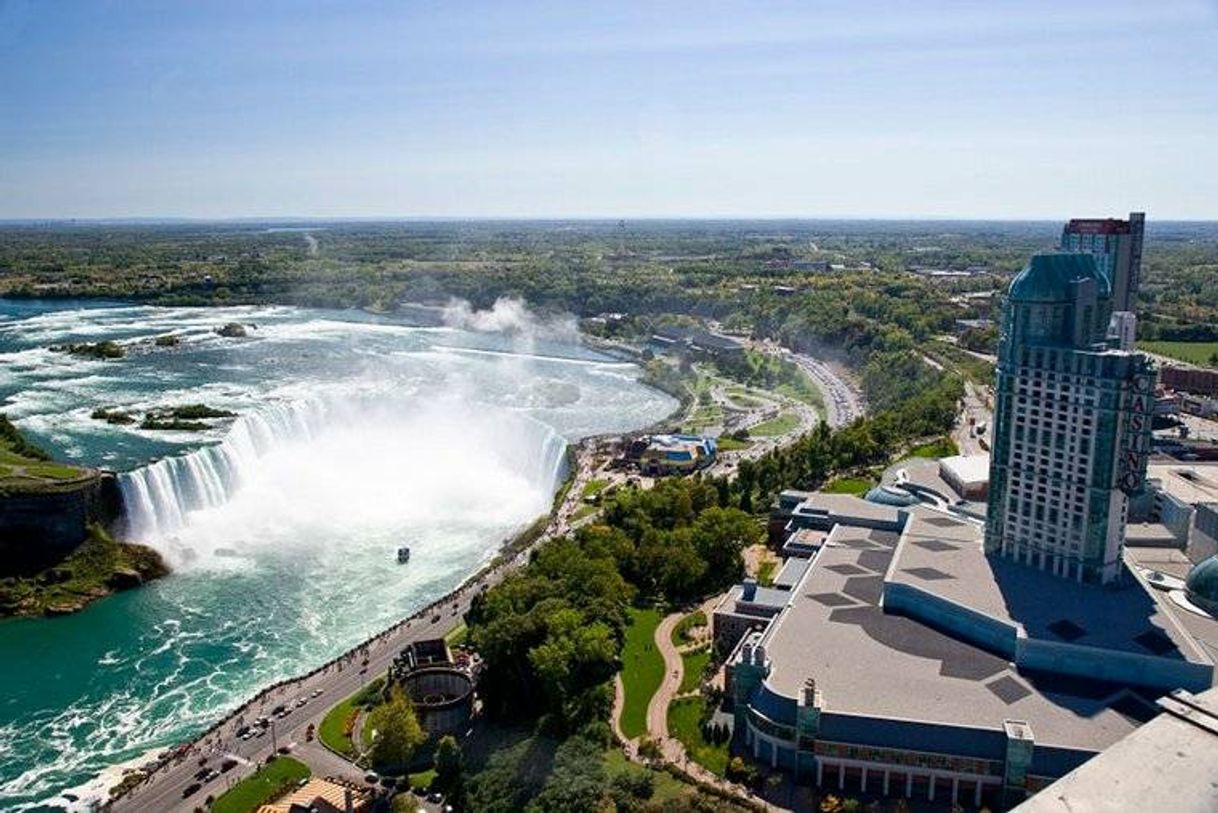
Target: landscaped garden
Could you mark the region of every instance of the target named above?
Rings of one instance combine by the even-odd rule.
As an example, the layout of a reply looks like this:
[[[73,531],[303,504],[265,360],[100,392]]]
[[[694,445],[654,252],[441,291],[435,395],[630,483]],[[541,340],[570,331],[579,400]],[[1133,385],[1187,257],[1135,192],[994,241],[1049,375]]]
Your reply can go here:
[[[783,412],[774,418],[757,424],[749,428],[749,434],[753,437],[770,437],[784,435],[797,428],[800,422],[798,415],[792,412]]]
[[[310,776],[310,770],[305,764],[290,757],[279,756],[247,778],[240,781],[218,798],[211,807],[212,813],[250,813],[262,805],[274,800],[288,791]]]
[[[710,651],[708,647],[694,651],[682,653],[683,665],[683,674],[680,690],[682,694],[697,690],[701,683],[702,676],[710,662]]]
[[[723,776],[726,771],[729,755],[727,742],[719,743],[709,742],[703,735],[702,722],[706,713],[705,700],[700,697],[689,697],[676,700],[670,704],[668,712],[668,726],[670,734],[682,743],[691,759],[717,775]]]
[[[655,631],[662,617],[660,610],[653,608],[630,608],[629,613],[630,623],[625,632],[621,675],[625,696],[621,717],[621,728],[626,737],[633,738],[643,734],[647,731],[646,717],[648,704],[662,682],[664,671],[664,660],[654,641]]]

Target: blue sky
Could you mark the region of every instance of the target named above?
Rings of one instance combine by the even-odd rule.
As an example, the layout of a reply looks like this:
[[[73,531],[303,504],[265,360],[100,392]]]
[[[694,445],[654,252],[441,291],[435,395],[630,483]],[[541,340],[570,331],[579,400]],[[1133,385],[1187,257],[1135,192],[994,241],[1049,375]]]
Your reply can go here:
[[[1146,210],[1152,218],[1218,218],[1218,1],[976,2],[486,2],[400,0],[396,2],[52,2],[0,0],[0,217],[249,216],[666,216],[1061,217]]]

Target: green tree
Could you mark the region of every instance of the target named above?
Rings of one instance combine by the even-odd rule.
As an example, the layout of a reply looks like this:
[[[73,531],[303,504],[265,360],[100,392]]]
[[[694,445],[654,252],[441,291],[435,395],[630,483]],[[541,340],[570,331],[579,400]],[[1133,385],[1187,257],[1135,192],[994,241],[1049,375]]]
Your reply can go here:
[[[433,765],[436,772],[436,785],[451,797],[459,791],[463,784],[463,774],[464,770],[463,753],[456,739],[450,735],[445,735],[438,740],[433,759]]]
[[[384,771],[401,771],[407,768],[417,748],[426,741],[426,735],[419,723],[412,704],[404,691],[396,685],[390,692],[389,699],[371,711],[365,724],[375,732],[371,754],[374,765]]]

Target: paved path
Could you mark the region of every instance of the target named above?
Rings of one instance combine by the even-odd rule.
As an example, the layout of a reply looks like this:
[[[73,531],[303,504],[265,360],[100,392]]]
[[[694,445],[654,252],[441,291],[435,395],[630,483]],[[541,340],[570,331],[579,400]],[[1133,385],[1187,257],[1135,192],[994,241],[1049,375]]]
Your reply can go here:
[[[654,637],[657,648],[665,661],[665,674],[660,686],[650,700],[647,712],[647,724],[649,735],[661,743],[667,755],[667,743],[670,739],[667,723],[667,714],[669,705],[674,697],[679,693],[683,677],[683,659],[671,641],[672,631],[685,614],[679,612],[666,616],[656,628]]]

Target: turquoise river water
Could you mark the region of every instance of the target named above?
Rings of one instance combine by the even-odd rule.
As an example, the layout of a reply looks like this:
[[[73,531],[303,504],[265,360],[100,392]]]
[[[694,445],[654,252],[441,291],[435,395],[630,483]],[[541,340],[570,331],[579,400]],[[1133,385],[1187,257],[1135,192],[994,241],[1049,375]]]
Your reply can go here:
[[[267,683],[307,670],[441,595],[490,558],[504,537],[547,509],[561,474],[566,442],[591,434],[637,428],[668,415],[675,401],[638,383],[638,368],[587,350],[568,324],[540,324],[511,302],[488,313],[451,308],[440,326],[423,326],[357,313],[270,307],[192,309],[89,303],[0,301],[0,408],[37,442],[61,457],[118,471],[133,537],[162,551],[175,573],[158,583],[100,601],[70,618],[0,621],[0,810],[80,809],[121,766],[190,736]],[[98,407],[146,409],[201,402],[238,413],[205,432],[155,432],[93,420],[89,414]],[[49,344],[116,339],[129,348],[125,359],[102,362],[48,351]],[[246,338],[222,338],[214,330],[230,321],[253,324]],[[180,347],[158,349],[150,339],[170,332],[182,337]],[[399,544],[410,544],[414,555],[406,567],[393,562]]]

